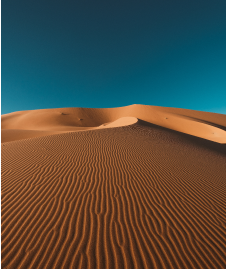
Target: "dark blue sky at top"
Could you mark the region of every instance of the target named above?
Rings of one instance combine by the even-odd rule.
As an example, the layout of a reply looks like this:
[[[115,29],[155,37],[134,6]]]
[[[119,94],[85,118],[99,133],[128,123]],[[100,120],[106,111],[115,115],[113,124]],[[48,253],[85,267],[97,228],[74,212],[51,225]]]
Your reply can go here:
[[[82,0],[78,1],[66,0],[57,1],[43,0],[2,0],[2,114],[23,110],[62,107],[115,107],[133,104],[141,104],[184,108],[222,113],[226,113],[226,0],[143,0],[138,1]]]

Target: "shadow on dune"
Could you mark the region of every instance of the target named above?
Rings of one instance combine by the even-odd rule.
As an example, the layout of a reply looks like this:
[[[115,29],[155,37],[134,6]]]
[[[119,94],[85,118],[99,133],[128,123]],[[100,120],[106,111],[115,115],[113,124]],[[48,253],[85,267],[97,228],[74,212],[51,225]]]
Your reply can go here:
[[[167,132],[176,135],[181,142],[185,141],[184,142],[192,144],[197,147],[210,150],[221,154],[225,156],[226,154],[226,144],[223,144],[215,142],[202,138],[201,138],[184,133],[167,128],[157,125],[138,119],[139,120],[137,124],[138,125],[146,126],[147,127],[151,128],[155,128],[164,132]],[[223,127],[221,126],[217,127],[223,129]]]
[[[200,119],[193,117],[184,115],[180,115],[183,116],[183,117],[194,121],[198,121],[197,122],[209,125],[223,130],[226,131],[226,127],[222,125],[217,124],[212,122],[201,119]]]

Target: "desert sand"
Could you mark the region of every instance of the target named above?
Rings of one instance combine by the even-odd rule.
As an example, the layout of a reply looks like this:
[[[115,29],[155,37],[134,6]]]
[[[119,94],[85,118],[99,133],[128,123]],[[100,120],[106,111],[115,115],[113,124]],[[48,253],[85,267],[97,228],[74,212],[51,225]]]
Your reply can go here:
[[[2,200],[2,268],[12,269],[19,268],[63,268],[67,269],[88,268],[144,268],[148,269],[225,268],[226,188],[226,115],[181,109],[139,105],[133,105],[125,107],[103,109],[77,108],[46,109],[16,112],[2,115],[2,176],[1,180]]]

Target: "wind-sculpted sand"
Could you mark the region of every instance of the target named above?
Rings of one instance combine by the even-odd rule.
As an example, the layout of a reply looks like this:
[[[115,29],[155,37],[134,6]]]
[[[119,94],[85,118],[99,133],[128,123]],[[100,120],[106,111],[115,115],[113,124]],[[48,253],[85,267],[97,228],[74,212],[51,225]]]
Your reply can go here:
[[[225,199],[226,167],[226,115],[179,109],[136,105],[126,107],[107,109],[91,109],[71,108],[16,112],[2,116],[3,139],[2,152],[2,267],[7,269],[22,268],[136,268],[182,269],[191,268],[225,268],[225,253],[226,203]]]

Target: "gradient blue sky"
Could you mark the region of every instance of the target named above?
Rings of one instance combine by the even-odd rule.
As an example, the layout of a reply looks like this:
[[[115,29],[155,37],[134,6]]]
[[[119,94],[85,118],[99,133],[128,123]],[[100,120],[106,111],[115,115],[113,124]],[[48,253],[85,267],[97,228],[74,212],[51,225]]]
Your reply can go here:
[[[54,0],[2,0],[2,114],[23,110],[62,107],[115,107],[133,104],[141,104],[184,108],[221,113],[226,113],[226,0],[139,0],[135,1],[113,0],[79,0]]]

